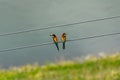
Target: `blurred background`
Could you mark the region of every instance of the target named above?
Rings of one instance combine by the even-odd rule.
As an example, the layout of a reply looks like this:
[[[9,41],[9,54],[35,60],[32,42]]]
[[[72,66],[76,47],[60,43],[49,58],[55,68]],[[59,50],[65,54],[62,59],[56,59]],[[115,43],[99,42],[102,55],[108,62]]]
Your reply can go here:
[[[106,17],[119,16],[120,14],[120,0],[68,0],[0,0],[0,34],[10,33],[13,32],[29,30],[43,28],[48,27],[52,27],[57,25],[72,24],[70,23],[81,22],[91,20],[104,18]],[[21,49],[10,51],[0,52],[0,68],[6,68],[10,66],[18,66],[28,64],[32,64],[36,62],[40,64],[44,64],[49,62],[53,62],[57,59],[64,57],[64,59],[71,59],[88,55],[97,55],[102,52],[109,53],[120,51],[120,35],[113,35],[115,36],[110,36],[98,38],[89,39],[70,42],[66,42],[66,49],[62,51],[62,46],[61,42],[59,45],[60,49],[59,53],[57,50],[54,44],[35,47],[33,48],[29,48]],[[64,27],[54,28],[42,30],[34,31],[23,33],[4,36],[0,36],[0,50],[25,46],[41,44],[51,42],[53,42],[51,37],[49,35],[53,33],[57,35],[60,41],[61,34],[64,32],[67,33],[67,38],[68,40],[87,37],[92,36],[120,32],[120,18],[115,18],[117,19],[112,19],[100,21],[92,22],[81,24],[72,25]]]

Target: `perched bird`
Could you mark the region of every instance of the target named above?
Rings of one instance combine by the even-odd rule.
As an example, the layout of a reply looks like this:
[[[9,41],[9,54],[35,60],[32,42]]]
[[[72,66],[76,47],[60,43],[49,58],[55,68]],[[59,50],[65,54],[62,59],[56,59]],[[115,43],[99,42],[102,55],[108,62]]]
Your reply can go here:
[[[63,47],[61,48],[65,49],[66,37],[66,33],[63,33],[61,37],[62,43],[63,43]]]
[[[58,40],[57,36],[55,34],[53,34],[49,36],[52,36],[53,40],[53,42],[54,42],[56,46],[58,51],[59,51]]]

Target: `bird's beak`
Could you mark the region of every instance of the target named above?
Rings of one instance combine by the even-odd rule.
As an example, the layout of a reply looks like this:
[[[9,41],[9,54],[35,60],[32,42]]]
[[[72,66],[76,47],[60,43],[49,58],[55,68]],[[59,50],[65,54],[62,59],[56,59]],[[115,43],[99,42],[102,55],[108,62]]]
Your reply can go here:
[[[53,34],[49,35],[52,36],[52,35]]]

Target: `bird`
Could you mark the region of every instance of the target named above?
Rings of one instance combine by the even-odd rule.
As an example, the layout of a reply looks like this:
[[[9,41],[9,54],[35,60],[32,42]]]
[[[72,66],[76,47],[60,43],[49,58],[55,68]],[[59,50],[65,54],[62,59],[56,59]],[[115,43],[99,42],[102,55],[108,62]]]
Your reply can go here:
[[[66,37],[66,33],[63,33],[61,36],[61,40],[63,44],[62,49],[65,49]]]
[[[53,34],[49,36],[52,36],[54,44],[56,45],[58,52],[59,50],[58,39],[56,35],[55,34]]]

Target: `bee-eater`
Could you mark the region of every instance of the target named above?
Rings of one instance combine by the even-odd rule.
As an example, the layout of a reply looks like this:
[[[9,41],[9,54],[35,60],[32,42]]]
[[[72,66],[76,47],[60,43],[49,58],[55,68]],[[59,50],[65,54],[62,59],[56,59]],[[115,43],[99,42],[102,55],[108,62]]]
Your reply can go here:
[[[58,51],[59,51],[58,40],[57,36],[55,34],[53,34],[49,36],[52,36],[53,40],[53,42],[54,42],[56,46]]]
[[[66,33],[63,33],[61,37],[62,43],[63,43],[63,47],[61,48],[65,49],[66,37]]]

